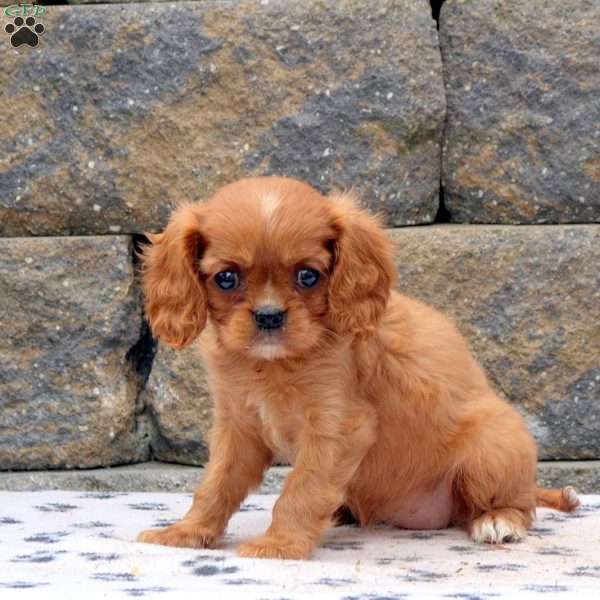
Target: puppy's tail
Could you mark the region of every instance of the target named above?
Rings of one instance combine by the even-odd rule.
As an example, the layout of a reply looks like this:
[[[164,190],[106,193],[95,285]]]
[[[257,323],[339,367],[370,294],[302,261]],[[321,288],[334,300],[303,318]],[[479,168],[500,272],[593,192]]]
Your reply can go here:
[[[564,512],[573,512],[579,507],[581,503],[575,490],[572,486],[568,486],[561,489],[552,489],[536,488],[536,506],[549,508]]]

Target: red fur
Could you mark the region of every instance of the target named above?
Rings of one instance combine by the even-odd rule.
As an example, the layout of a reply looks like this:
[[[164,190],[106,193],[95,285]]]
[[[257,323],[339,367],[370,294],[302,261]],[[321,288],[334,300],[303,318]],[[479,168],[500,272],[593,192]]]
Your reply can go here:
[[[359,209],[348,194],[327,199],[302,182],[279,178],[255,178],[224,187],[205,205],[187,204],[177,210],[166,229],[143,253],[143,279],[148,319],[157,338],[179,349],[196,339],[206,362],[215,403],[215,421],[210,444],[210,461],[189,513],[175,526],[140,533],[140,541],[198,548],[215,544],[247,492],[259,484],[265,469],[277,459],[290,461],[295,466],[273,511],[273,521],[265,535],[239,548],[242,556],[306,558],[335,514],[351,512],[361,523],[387,522],[404,527],[444,527],[452,523],[464,524],[478,541],[517,540],[532,522],[536,504],[567,510],[575,509],[575,494],[537,489],[535,485],[536,447],[520,415],[496,395],[454,324],[432,308],[391,290],[396,276],[391,245],[376,219]],[[257,330],[252,312],[266,304],[288,311],[285,327],[270,336]],[[234,269],[240,276],[240,288],[224,293],[215,283],[216,273]],[[295,279],[299,268],[314,268],[322,274],[315,288],[301,290]]]
[[[207,315],[205,290],[198,277],[197,257],[202,247],[202,238],[199,233],[201,208],[194,205],[182,205],[173,215],[165,232],[161,234],[148,236],[152,244],[146,247],[142,256],[143,272],[143,290],[145,298],[145,312],[155,337],[175,348],[182,348],[188,345],[198,336],[205,326]]]

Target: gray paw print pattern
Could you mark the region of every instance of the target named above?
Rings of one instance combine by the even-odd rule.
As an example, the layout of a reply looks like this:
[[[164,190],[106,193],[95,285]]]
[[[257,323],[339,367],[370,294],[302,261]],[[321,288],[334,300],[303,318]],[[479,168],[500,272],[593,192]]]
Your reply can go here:
[[[269,525],[271,509],[277,497],[254,495],[246,501],[233,519],[218,550],[202,550],[171,548],[135,543],[136,535],[141,529],[171,525],[188,510],[191,500],[188,494],[146,493],[90,493],[50,491],[46,492],[0,492],[0,598],[14,599],[81,598],[88,600],[132,598],[173,599],[185,597],[256,600],[290,600],[314,598],[321,600],[356,600],[453,599],[462,600],[599,598],[600,590],[600,496],[584,496],[582,510],[571,516],[540,509],[535,526],[523,542],[506,546],[477,545],[471,542],[464,531],[457,529],[429,532],[418,532],[382,527],[367,529],[345,526],[330,529],[309,562],[239,559],[234,552],[237,545],[262,533]]]

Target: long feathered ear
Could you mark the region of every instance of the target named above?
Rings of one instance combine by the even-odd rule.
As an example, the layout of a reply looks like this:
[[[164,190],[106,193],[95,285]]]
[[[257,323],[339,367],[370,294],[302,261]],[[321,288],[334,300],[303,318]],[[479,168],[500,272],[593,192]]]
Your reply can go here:
[[[142,274],[142,284],[145,300],[145,312],[155,338],[175,348],[182,348],[190,344],[201,332],[206,324],[207,314],[207,297],[204,285],[199,276],[198,263],[204,244],[201,232],[201,220],[202,206],[185,203],[174,212],[164,233],[148,236],[152,244],[145,246],[141,254]]]
[[[334,264],[329,286],[329,317],[333,329],[340,334],[363,337],[372,334],[384,312],[396,274],[391,243],[385,234],[377,219],[358,207],[356,200],[351,194],[342,194],[331,197],[335,214],[333,227],[337,234],[337,239],[333,240]]]

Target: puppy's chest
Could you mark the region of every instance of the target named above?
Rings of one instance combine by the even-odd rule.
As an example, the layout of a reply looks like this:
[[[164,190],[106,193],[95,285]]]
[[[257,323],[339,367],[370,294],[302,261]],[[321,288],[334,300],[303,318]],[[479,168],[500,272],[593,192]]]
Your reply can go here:
[[[264,441],[274,454],[274,462],[293,463],[298,450],[298,438],[303,425],[303,413],[291,398],[258,397],[253,395],[250,400],[256,413]]]

